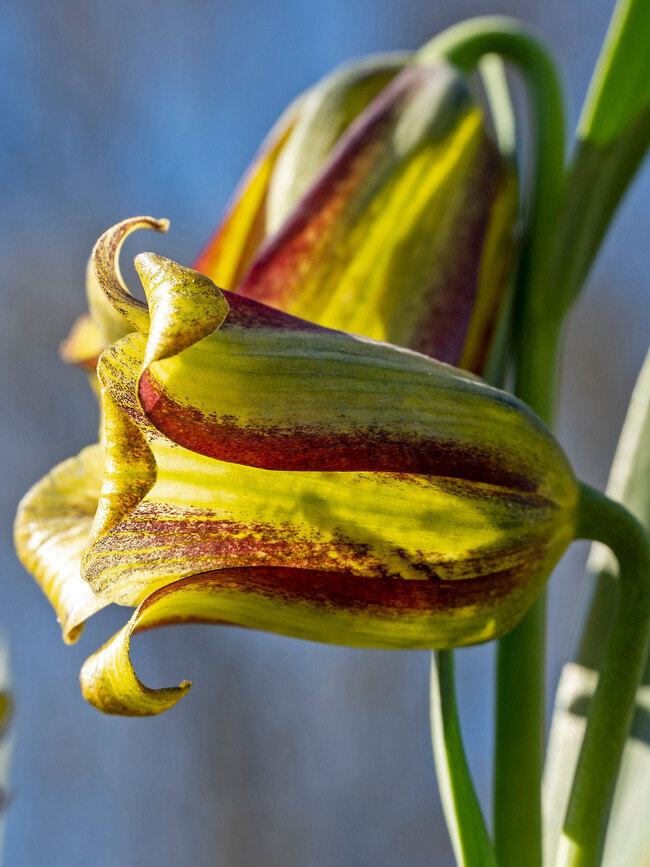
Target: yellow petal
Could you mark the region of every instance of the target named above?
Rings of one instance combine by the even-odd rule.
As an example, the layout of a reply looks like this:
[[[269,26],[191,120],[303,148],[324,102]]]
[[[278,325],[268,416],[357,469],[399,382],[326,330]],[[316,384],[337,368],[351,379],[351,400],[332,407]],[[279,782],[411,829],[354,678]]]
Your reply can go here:
[[[75,322],[69,334],[60,347],[60,354],[64,361],[84,368],[94,373],[99,356],[106,347],[107,343],[96,323],[89,314],[82,314]]]
[[[349,127],[380,92],[410,60],[410,53],[395,52],[372,56],[346,64],[329,74],[305,94],[295,125],[278,158],[270,179],[267,207],[266,234],[271,235],[279,229],[303,195],[317,178],[338,141]]]
[[[108,604],[108,600],[98,598],[80,575],[81,559],[96,511],[104,472],[103,447],[95,445],[86,448],[80,454],[61,463],[27,493],[19,505],[15,526],[15,539],[17,551],[22,563],[34,576],[54,608],[63,631],[64,640],[70,644],[77,639],[87,618]]]
[[[380,93],[339,141],[322,173],[299,201],[284,224],[258,254],[238,291],[245,295],[319,324],[411,347],[451,364],[469,364],[479,373],[483,366],[509,273],[517,211],[517,192],[513,172],[487,134],[480,109],[471,98],[464,77],[446,65],[431,67],[407,67]]]
[[[122,277],[119,264],[119,254],[125,240],[135,229],[146,228],[165,233],[169,225],[168,220],[159,220],[149,217],[138,217],[125,220],[117,224],[99,238],[92,252],[87,269],[87,295],[90,314],[107,345],[135,330],[147,333],[149,320],[146,304],[134,298],[130,293]]]
[[[526,565],[478,580],[457,582],[405,581],[383,578],[363,581],[353,575],[295,568],[241,568],[198,574],[162,587],[145,599],[127,625],[84,663],[80,676],[83,696],[102,712],[145,717],[163,712],[178,702],[192,686],[187,680],[177,687],[150,689],[139,680],[129,659],[131,636],[145,630],[171,624],[196,622],[243,626],[338,645],[395,650],[455,646],[486,641],[505,633],[516,623],[521,611],[529,607],[558,557],[558,547],[552,546]],[[527,580],[532,572],[538,577],[533,581]],[[508,598],[506,606],[498,603]]]

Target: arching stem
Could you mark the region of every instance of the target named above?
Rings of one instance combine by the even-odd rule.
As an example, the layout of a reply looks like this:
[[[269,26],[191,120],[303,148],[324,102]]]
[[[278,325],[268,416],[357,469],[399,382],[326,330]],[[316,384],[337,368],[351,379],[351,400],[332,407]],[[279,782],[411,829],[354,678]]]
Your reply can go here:
[[[603,542],[613,551],[619,562],[618,600],[595,695],[592,700],[587,720],[587,726],[574,778],[555,867],[596,867],[600,862],[608,817],[621,755],[631,726],[637,687],[643,672],[650,639],[650,539],[641,525],[626,509],[584,484],[581,488],[581,516],[577,536]]]

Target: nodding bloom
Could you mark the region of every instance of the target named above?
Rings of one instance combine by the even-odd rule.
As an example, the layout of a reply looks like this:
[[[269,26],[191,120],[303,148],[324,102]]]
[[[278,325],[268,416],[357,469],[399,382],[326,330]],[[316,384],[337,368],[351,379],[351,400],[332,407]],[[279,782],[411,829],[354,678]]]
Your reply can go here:
[[[111,601],[136,608],[127,626],[85,663],[80,677],[85,698],[105,712],[147,716],[167,709],[183,696],[190,685],[152,690],[139,681],[129,661],[130,636],[157,625],[193,621],[245,626],[323,642],[373,648],[447,648],[483,642],[505,633],[521,619],[574,534],[578,486],[563,451],[534,414],[518,400],[471,375],[413,351],[319,326],[274,309],[244,295],[219,290],[206,276],[151,253],[135,257],[148,305],[131,297],[120,276],[116,256],[127,229],[123,223],[99,239],[90,265],[98,286],[129,332],[102,353],[98,366],[105,431],[104,442],[57,468],[25,496],[15,525],[18,552],[56,607],[68,641],[75,638],[86,616]]]
[[[367,59],[333,73],[297,99],[276,124],[244,178],[223,221],[194,266],[221,287],[323,325],[402,345],[481,374],[510,275],[517,210],[516,173],[491,140],[481,108],[475,101],[462,74],[444,61],[425,63],[415,56],[390,54]],[[88,286],[91,318],[83,317],[63,349],[67,357],[93,366],[101,349],[125,334],[125,323],[107,303],[90,272]]]
[[[81,317],[63,347],[64,357],[87,368],[96,389],[101,381],[104,428],[100,442],[58,466],[23,498],[15,525],[18,552],[55,607],[66,642],[76,640],[88,616],[113,601],[138,607],[128,627],[85,665],[81,681],[87,698],[106,712],[153,714],[173,704],[185,689],[150,691],[137,680],[128,660],[129,635],[154,625],[192,619],[240,624],[325,641],[376,647],[446,647],[486,640],[507,630],[527,607],[572,534],[574,479],[554,441],[518,402],[424,356],[317,326],[325,326],[403,345],[478,373],[482,372],[510,272],[517,205],[515,173],[498,151],[463,77],[449,65],[396,54],[364,60],[326,77],[286,110],[246,175],[221,225],[195,265],[215,282],[154,256],[138,258],[149,306],[130,297],[118,270],[122,240],[137,227],[166,231],[168,223],[141,217],[123,222],[99,238],[87,271],[88,316]]]

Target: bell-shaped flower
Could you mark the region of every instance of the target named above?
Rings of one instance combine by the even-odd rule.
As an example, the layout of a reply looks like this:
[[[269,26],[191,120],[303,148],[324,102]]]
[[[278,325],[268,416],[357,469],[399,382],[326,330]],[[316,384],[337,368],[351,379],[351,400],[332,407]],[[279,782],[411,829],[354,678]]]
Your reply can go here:
[[[194,265],[220,286],[317,323],[410,347],[442,360],[479,373],[483,371],[511,270],[517,203],[516,173],[491,140],[481,108],[473,98],[463,75],[446,62],[420,63],[418,55],[389,54],[363,60],[334,72],[293,102],[274,127],[240,185],[222,224]],[[64,357],[92,368],[101,349],[125,334],[125,321],[105,302],[91,267],[87,281],[90,316],[81,317],[63,348]],[[147,224],[164,232],[167,223]]]
[[[392,71],[391,79],[347,127],[331,119],[342,116],[331,109],[357,88],[361,71],[327,79],[273,132],[245,180],[221,227],[195,265],[221,286],[317,323],[410,347],[442,360],[480,373],[484,367],[510,271],[517,203],[515,174],[488,134],[482,113],[461,73],[442,61],[434,65],[418,63],[418,55],[396,75],[388,60],[370,79],[375,86]]]
[[[92,607],[112,602],[137,607],[128,625],[83,665],[82,686],[86,698],[104,711],[140,715],[154,714],[174,705],[190,685],[153,691],[139,681],[129,661],[130,635],[157,625],[193,621],[239,625],[317,641],[376,648],[443,648],[483,642],[505,633],[521,618],[574,534],[577,484],[562,450],[536,417],[515,398],[470,375],[412,351],[318,326],[236,294],[220,291],[208,278],[151,253],[136,258],[149,306],[130,297],[109,256],[95,267],[101,287],[132,331],[102,354],[98,367],[105,422],[104,476],[95,520],[80,507],[87,536],[81,555],[81,527],[71,534],[71,562],[82,557],[81,572],[61,570],[63,557],[47,558],[56,526],[58,480],[64,490],[77,472],[79,496],[97,480],[80,462],[62,466],[25,496],[16,522],[18,551],[57,607],[70,639]],[[113,251],[121,227],[97,244],[96,261]],[[82,453],[89,467],[100,456],[94,451]],[[81,598],[78,582],[92,590]]]

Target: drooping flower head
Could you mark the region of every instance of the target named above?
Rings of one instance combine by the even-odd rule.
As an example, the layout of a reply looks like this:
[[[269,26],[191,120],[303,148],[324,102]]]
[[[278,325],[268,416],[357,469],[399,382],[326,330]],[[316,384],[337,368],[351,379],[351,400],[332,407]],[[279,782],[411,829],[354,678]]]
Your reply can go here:
[[[153,625],[195,619],[249,626],[317,640],[374,647],[447,647],[487,640],[512,627],[531,601],[572,534],[575,482],[561,450],[520,403],[471,377],[416,353],[342,333],[332,328],[399,343],[480,373],[484,365],[509,274],[516,212],[516,186],[512,170],[499,153],[463,77],[446,64],[427,65],[391,54],[350,66],[319,83],[287,110],[263,147],[214,238],[197,262],[203,275],[147,253],[136,260],[149,305],[132,298],[119,273],[119,251],[126,236],[137,227],[166,231],[168,222],[142,218],[125,221],[98,239],[86,277],[90,316],[82,317],[64,346],[64,356],[98,373],[104,423],[101,442],[56,468],[24,497],[15,526],[18,551],[55,606],[67,641],[75,641],[87,616],[112,601],[138,607],[127,628],[83,667],[85,696],[103,710],[146,715],[173,705],[183,690],[149,690],[138,681],[127,658],[130,634]]]
[[[84,548],[79,581],[101,601],[139,606],[126,628],[85,664],[81,680],[87,698],[105,711],[135,714],[156,713],[174,704],[188,687],[152,691],[139,682],[127,659],[131,633],[160,624],[193,620],[233,624],[346,645],[389,648],[450,647],[490,640],[511,628],[529,606],[574,533],[577,486],[561,448],[531,412],[516,399],[463,372],[409,350],[317,326],[238,295],[220,291],[207,277],[150,253],[136,258],[149,307],[131,297],[111,261],[125,228],[120,225],[97,242],[93,269],[107,298],[133,331],[103,352],[98,367],[105,421],[104,477],[97,511]],[[47,554],[34,540],[49,483],[41,483],[23,501],[17,523],[18,547],[25,564],[40,576],[47,570]]]

